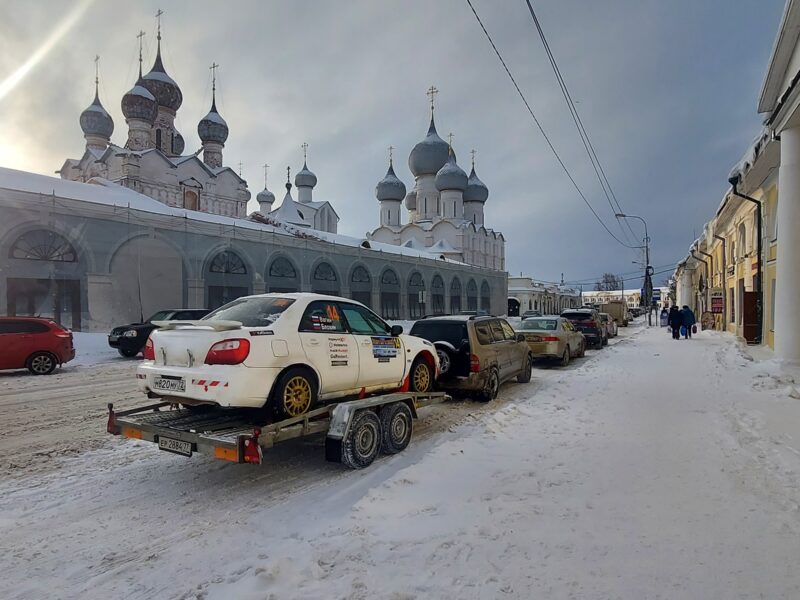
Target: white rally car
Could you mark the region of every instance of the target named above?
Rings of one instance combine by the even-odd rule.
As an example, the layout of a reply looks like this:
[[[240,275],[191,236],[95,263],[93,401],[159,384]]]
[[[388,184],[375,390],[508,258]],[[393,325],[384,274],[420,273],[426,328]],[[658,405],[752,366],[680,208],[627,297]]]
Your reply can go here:
[[[151,396],[186,405],[215,404],[224,407],[272,407],[283,417],[300,416],[318,404],[346,396],[371,394],[402,389],[420,392],[431,392],[439,370],[438,356],[432,344],[426,340],[402,334],[402,327],[390,326],[362,304],[345,298],[307,293],[273,293],[239,298],[214,311],[199,321],[171,321],[156,323],[159,328],[150,335],[144,350],[144,361],[137,371],[138,388]]]

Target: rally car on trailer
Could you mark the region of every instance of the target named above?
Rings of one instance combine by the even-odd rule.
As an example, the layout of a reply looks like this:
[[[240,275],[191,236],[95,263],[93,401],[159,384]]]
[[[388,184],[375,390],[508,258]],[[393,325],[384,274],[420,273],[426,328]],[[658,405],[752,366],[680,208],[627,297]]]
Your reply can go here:
[[[300,417],[319,405],[348,397],[360,397],[393,391],[430,392],[440,369],[435,349],[429,341],[403,334],[401,327],[389,325],[362,304],[345,298],[307,293],[273,294],[242,297],[225,305],[200,320],[155,322],[159,328],[152,333],[145,346],[143,363],[137,370],[137,386],[150,397],[188,407],[209,406],[248,408],[266,408],[282,418]]]

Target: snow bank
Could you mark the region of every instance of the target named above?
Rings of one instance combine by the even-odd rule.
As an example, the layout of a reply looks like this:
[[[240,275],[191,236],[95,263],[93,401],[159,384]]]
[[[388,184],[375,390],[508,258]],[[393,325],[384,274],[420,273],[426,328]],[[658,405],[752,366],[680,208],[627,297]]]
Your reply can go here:
[[[120,360],[131,360],[122,358],[115,349],[111,348],[108,344],[106,333],[95,333],[73,332],[73,340],[76,351],[76,355],[75,359],[67,364],[66,367],[81,366],[88,366]]]

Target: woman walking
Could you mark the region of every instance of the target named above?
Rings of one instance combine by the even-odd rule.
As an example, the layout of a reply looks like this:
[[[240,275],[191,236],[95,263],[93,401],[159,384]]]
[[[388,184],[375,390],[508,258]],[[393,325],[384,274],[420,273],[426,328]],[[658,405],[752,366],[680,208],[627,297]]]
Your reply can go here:
[[[677,306],[673,305],[670,309],[668,317],[669,328],[670,327],[672,331],[672,339],[680,339],[680,328],[683,322],[683,316]]]

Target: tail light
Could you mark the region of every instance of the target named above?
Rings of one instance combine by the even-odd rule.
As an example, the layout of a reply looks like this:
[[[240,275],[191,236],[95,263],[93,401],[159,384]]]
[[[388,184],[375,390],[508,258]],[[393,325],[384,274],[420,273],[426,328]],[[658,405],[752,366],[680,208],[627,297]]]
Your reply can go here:
[[[584,321],[583,324],[588,327],[594,328],[598,326],[597,325],[596,321],[592,321],[594,320],[590,321]]]
[[[474,354],[470,354],[470,372],[476,373],[480,371],[480,360],[478,356]]]
[[[259,441],[259,437],[261,433],[261,428],[255,427],[252,436],[246,437],[243,441],[244,450],[243,457],[245,463],[254,464],[261,464],[263,456]]]
[[[210,349],[205,359],[205,363],[210,365],[219,364],[233,365],[242,363],[249,355],[250,343],[248,339],[229,339],[214,344]]]
[[[151,338],[148,338],[145,345],[143,352],[143,356],[144,360],[155,360],[155,354],[153,342]]]
[[[559,340],[559,338],[555,336],[544,336],[546,337],[542,337],[542,341],[547,342],[558,342]]]

